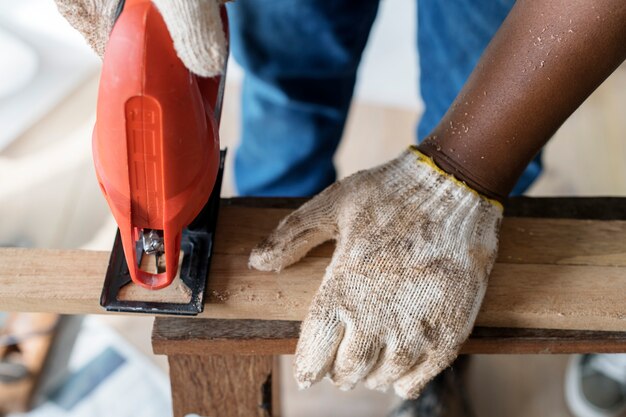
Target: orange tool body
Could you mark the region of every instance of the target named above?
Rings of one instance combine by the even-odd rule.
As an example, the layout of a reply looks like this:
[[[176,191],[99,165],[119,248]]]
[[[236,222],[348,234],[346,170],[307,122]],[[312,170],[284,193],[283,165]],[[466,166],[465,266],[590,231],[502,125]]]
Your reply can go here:
[[[117,223],[128,271],[133,283],[149,289],[161,289],[171,284],[177,274],[183,231],[201,212],[215,188],[219,191],[220,174],[219,121],[223,83],[222,77],[202,78],[191,73],[178,58],[167,28],[156,6],[150,0],[127,0],[112,30],[106,49],[98,94],[97,119],[93,134],[93,156],[99,184]],[[139,265],[143,255],[156,253],[157,267],[155,271],[146,271]],[[159,257],[165,255],[164,268],[158,269]],[[222,18],[226,24],[225,8]]]

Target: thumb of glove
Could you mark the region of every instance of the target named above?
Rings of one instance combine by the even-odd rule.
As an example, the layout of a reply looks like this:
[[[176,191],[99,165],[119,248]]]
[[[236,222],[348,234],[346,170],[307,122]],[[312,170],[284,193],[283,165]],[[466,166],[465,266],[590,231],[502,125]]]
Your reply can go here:
[[[264,271],[279,271],[303,258],[309,250],[322,243],[336,238],[338,234],[336,206],[336,202],[340,195],[341,183],[335,183],[298,209],[283,219],[272,233],[255,247],[252,251],[249,260],[249,265],[256,269]]]

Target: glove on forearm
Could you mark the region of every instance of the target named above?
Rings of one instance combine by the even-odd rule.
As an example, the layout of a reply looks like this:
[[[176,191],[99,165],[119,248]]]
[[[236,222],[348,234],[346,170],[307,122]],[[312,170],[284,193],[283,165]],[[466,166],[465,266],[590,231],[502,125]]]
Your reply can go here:
[[[295,375],[300,387],[306,387],[327,375],[340,387],[348,389],[363,379],[369,388],[386,389],[392,385],[398,394],[406,398],[416,397],[427,382],[452,362],[471,330],[486,289],[488,277],[495,259],[502,208],[498,203],[486,199],[437,168],[429,158],[412,149],[403,153],[400,157],[374,169],[360,172],[334,184],[280,222],[276,230],[252,251],[249,264],[258,269],[279,271],[303,257],[313,247],[332,238],[337,241],[335,253],[303,324],[296,354]]]
[[[222,72],[227,53],[226,40],[220,17],[219,6],[225,1],[217,0],[152,0],[160,12],[167,26],[174,43],[177,54],[186,67],[195,74],[205,77],[216,76]],[[90,45],[100,57],[104,56],[105,46],[113,26],[118,0],[55,0],[60,13],[68,20],[70,24],[82,34]]]

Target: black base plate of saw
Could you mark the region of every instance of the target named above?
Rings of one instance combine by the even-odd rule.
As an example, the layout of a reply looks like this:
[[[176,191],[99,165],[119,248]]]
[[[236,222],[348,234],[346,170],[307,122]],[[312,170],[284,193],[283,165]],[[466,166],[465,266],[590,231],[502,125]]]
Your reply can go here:
[[[214,188],[209,199],[200,213],[188,227],[182,231],[181,250],[184,254],[180,270],[180,279],[191,291],[191,298],[189,303],[183,303],[125,300],[118,299],[118,295],[123,287],[132,283],[124,253],[120,235],[118,230],[110,257],[101,297],[99,302],[107,311],[120,312],[131,312],[153,314],[186,315],[196,315],[202,312],[204,307],[204,299],[211,259],[220,201],[220,196],[226,150],[221,150],[220,155],[219,169]]]

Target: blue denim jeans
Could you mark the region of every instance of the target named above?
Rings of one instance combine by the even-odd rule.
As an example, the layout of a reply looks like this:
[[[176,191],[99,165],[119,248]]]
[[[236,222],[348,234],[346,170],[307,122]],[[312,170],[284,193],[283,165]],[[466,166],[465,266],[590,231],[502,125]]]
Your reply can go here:
[[[231,27],[231,50],[234,57],[245,70],[242,95],[242,138],[235,156],[235,180],[239,194],[263,196],[306,196],[316,194],[336,179],[333,157],[343,131],[356,79],[357,68],[379,6],[379,0],[238,0],[228,4]],[[423,139],[435,126],[444,114],[472,71],[484,49],[512,7],[514,0],[418,0],[418,47],[420,67],[420,86],[425,112],[417,128],[417,141]],[[522,194],[541,172],[541,163],[539,155],[529,166],[512,193]],[[404,61],[390,65],[411,65]]]

